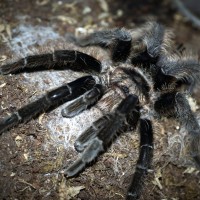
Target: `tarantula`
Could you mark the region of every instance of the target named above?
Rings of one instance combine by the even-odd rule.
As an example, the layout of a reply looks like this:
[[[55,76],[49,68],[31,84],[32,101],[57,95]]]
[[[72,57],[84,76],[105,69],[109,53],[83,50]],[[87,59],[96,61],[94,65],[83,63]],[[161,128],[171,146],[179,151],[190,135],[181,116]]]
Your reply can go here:
[[[199,167],[200,165],[200,150],[199,146],[200,136],[200,128],[197,120],[191,109],[186,96],[192,89],[194,85],[198,80],[200,75],[200,68],[198,60],[185,54],[179,50],[175,49],[171,32],[156,22],[149,22],[137,29],[129,30],[119,28],[111,30],[95,32],[85,37],[71,37],[71,42],[76,45],[78,50],[74,50],[62,49],[52,52],[35,55],[30,55],[13,62],[6,62],[1,66],[0,71],[2,75],[19,72],[23,69],[29,69],[36,70],[42,68],[65,69],[89,73],[90,75],[84,76],[50,91],[45,95],[37,100],[19,109],[8,117],[3,118],[0,122],[0,134],[22,122],[26,122],[32,118],[52,107],[54,108],[66,102],[70,102],[62,111],[63,117],[73,117],[97,104],[98,101],[104,103],[103,115],[78,137],[74,145],[76,150],[82,154],[69,166],[63,169],[65,177],[72,177],[78,174],[100,154],[105,151],[116,137],[121,133],[125,131],[133,131],[138,128],[140,135],[140,151],[132,181],[127,193],[127,200],[139,199],[142,191],[144,179],[146,176],[151,165],[153,154],[153,139],[154,127],[152,123],[154,119],[159,120],[160,116],[169,117],[174,117],[185,127],[191,137],[190,146],[191,155]],[[106,62],[98,60],[98,53],[89,52],[88,49],[94,46],[101,51],[109,52],[111,59]],[[87,50],[88,54],[84,52],[85,46],[89,46]]]

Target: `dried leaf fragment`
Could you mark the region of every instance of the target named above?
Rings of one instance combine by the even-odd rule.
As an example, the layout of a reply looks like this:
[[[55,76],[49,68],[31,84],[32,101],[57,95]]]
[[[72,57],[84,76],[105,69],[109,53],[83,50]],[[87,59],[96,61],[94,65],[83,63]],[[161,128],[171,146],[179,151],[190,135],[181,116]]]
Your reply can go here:
[[[198,174],[199,172],[196,168],[192,167],[188,167],[183,173],[184,174],[192,174],[193,173]]]
[[[69,200],[73,198],[80,193],[81,189],[82,190],[86,188],[83,186],[68,186],[66,182],[66,180],[64,177],[59,187],[59,199],[62,200]]]
[[[152,181],[154,185],[158,186],[158,187],[161,191],[163,188],[163,187],[160,181],[160,178],[162,178],[161,168],[160,170],[159,168],[155,175],[155,179]]]

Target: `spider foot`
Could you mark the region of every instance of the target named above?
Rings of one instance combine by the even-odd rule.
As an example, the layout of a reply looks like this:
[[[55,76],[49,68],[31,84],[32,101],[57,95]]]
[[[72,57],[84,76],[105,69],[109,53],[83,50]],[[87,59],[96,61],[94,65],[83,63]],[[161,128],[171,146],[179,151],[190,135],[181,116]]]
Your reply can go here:
[[[69,118],[73,117],[77,115],[88,108],[89,107],[96,103],[99,100],[103,94],[103,86],[98,84],[96,85],[95,85],[93,89],[87,92],[82,96],[79,98],[75,100],[66,107],[61,111],[63,117],[65,117]]]
[[[4,119],[3,118],[0,122],[0,134],[16,125],[17,124],[21,122],[25,122],[29,120],[38,114],[48,110],[49,108],[53,106],[60,105],[65,102],[73,100],[82,95],[89,90],[90,90],[97,84],[92,76],[85,76],[69,83],[63,85],[49,92],[45,95],[39,99],[19,109],[14,113]]]
[[[96,138],[89,142],[91,142],[89,146],[85,149],[81,157],[79,158],[71,165],[64,171],[65,176],[67,177],[71,177],[76,175],[81,171],[83,170],[85,166],[96,158],[99,154],[99,153],[104,151],[103,143],[100,139]]]
[[[76,175],[85,168],[86,165],[90,163],[102,152],[107,148],[117,133],[123,127],[127,117],[130,115],[137,105],[138,103],[138,97],[134,95],[130,95],[122,101],[118,106],[114,113],[106,115],[94,122],[92,126],[90,127],[84,132],[80,136],[75,143],[75,147],[78,152],[82,152],[81,156],[71,165],[64,171],[64,175],[67,177],[71,177]]]

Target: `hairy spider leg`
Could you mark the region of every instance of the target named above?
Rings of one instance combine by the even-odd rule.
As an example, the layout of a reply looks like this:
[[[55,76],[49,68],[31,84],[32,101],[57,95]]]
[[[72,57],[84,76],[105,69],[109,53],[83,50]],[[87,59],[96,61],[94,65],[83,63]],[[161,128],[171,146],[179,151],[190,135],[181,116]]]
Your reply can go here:
[[[107,123],[109,119],[109,117],[110,116],[106,115],[96,120],[98,121],[93,122],[92,126],[91,126],[80,135],[76,140],[74,144],[74,146],[77,152],[83,152],[87,146],[91,143],[92,139],[94,139],[98,134],[104,128]]]
[[[134,30],[133,31],[133,38],[135,34],[136,36],[136,40],[133,44],[131,59],[132,64],[137,65],[137,64],[141,64],[146,67],[150,67],[150,64],[156,64],[157,61],[159,57],[162,53],[161,50],[165,43],[164,39],[165,35],[165,31],[164,27],[156,22],[151,22],[146,24],[146,26],[142,27],[136,34]],[[141,43],[138,47],[137,43]],[[168,37],[166,40],[167,41]]]
[[[127,60],[130,55],[132,64],[147,64],[151,63],[155,64],[160,54],[164,39],[165,33],[164,27],[156,22],[152,22],[145,24],[147,25],[135,31],[128,31],[125,29],[116,29],[104,31],[98,31],[91,34],[85,37],[77,38],[73,38],[74,43],[82,47],[89,46],[99,46],[105,48],[109,48],[111,52],[111,57],[114,62],[122,62]],[[133,34],[133,39],[131,38]]]
[[[83,47],[88,46],[99,46],[105,48],[109,48],[111,51],[111,57],[114,62],[121,62],[126,61],[130,53],[131,49],[131,41],[132,39],[130,33],[124,29],[118,29],[120,28],[112,30],[105,31],[101,31],[95,32],[85,37],[79,38],[74,38],[75,43],[78,45]]]
[[[77,115],[83,111],[87,109],[96,103],[102,96],[104,92],[103,86],[99,84],[96,84],[93,88],[84,94],[80,97],[76,99],[72,102],[69,103],[62,111],[62,116],[65,117],[69,118],[73,117]]]
[[[160,90],[160,91],[164,90],[164,91],[168,88],[173,88],[171,87],[175,88],[177,81],[178,81],[176,77],[169,75],[165,74],[162,69],[163,68],[157,67],[158,68],[154,69],[155,71],[153,77],[154,84],[153,86],[155,90]]]
[[[139,199],[143,185],[144,180],[147,174],[151,164],[153,156],[153,130],[151,121],[148,119],[140,119],[140,148],[139,159],[138,159],[134,175],[131,183],[129,187],[126,199],[129,200],[134,200]]]
[[[178,86],[184,85],[188,85],[189,87],[189,91],[193,91],[192,90],[195,85],[197,81],[198,83],[200,76],[200,66],[199,61],[191,57],[184,60],[184,56],[181,60],[179,57],[169,60],[171,59],[166,56],[161,56],[156,64],[157,69],[155,83],[155,88],[157,89],[161,89],[162,85],[168,85],[172,83],[174,83]]]
[[[21,108],[14,113],[0,121],[0,134],[4,132],[6,130],[11,128],[21,122],[25,122],[29,120],[38,114],[48,110],[51,106],[59,106],[59,105],[76,98],[83,94],[95,86],[96,83],[94,78],[91,76],[86,76],[78,79],[69,83],[63,85],[49,92],[45,95],[37,100]]]
[[[0,74],[5,74],[14,73],[18,72],[23,69],[27,69],[37,70],[54,68],[55,69],[70,69],[76,71],[93,72],[97,72],[97,73],[101,72],[101,62],[89,55],[78,51],[72,50],[56,50],[52,53],[50,53],[38,55],[30,55],[15,62],[2,65],[0,68]]]
[[[200,127],[195,115],[192,111],[189,104],[187,99],[186,99],[185,95],[177,92],[170,92],[172,93],[167,93],[160,96],[157,101],[156,101],[154,106],[156,111],[160,114],[161,114],[167,117],[170,116],[176,117],[182,126],[184,126],[188,132],[189,135],[191,140],[190,143],[190,147],[191,155],[195,161],[199,168],[200,166]]]
[[[183,54],[186,50],[186,49],[183,43],[177,43],[177,48],[176,46],[175,53],[176,53],[180,55],[184,55]]]
[[[190,146],[190,150],[191,156],[195,161],[199,169],[200,167],[200,128],[199,124],[195,115],[192,111],[188,102],[188,101],[183,94],[179,93],[177,93],[175,99],[176,97],[177,116],[181,124],[185,127],[188,132],[190,137],[191,137]]]
[[[124,99],[118,106],[115,111],[111,114],[108,114],[104,116],[95,122],[94,122],[92,126],[81,135],[78,139],[75,144],[76,149],[79,151],[83,151],[83,152],[79,158],[71,165],[64,171],[65,176],[67,177],[71,177],[76,175],[85,168],[85,166],[96,158],[101,152],[105,151],[106,147],[111,143],[117,132],[118,131],[122,128],[123,128],[124,124],[126,121],[126,119],[136,107],[139,101],[138,102],[138,97],[135,95],[130,95]]]
[[[89,145],[90,141],[98,135],[100,131],[102,131],[105,126],[110,118],[108,117],[110,116],[106,115],[96,120],[98,121],[93,122],[92,126],[91,126],[79,136],[76,140],[74,144],[74,146],[77,152],[83,152],[85,148]],[[126,126],[123,127],[119,130],[123,132],[129,131],[132,131],[136,129],[138,122],[138,120],[140,116],[139,107],[136,107],[129,116],[127,116],[126,122]]]

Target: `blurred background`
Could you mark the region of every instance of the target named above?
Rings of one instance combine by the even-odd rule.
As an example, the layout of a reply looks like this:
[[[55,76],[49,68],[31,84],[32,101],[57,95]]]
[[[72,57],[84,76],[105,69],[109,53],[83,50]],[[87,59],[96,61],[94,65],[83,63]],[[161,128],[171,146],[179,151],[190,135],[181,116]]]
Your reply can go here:
[[[78,134],[88,125],[88,116],[93,120],[99,116],[94,110],[71,120],[62,119],[59,109],[47,114],[40,115],[40,117],[9,131],[0,138],[0,199],[26,199],[59,199],[106,200],[111,199],[120,200],[124,199],[131,175],[134,171],[134,167],[138,154],[138,138],[137,134],[122,136],[111,148],[108,152],[101,156],[95,164],[87,169],[79,176],[66,181],[58,172],[78,155],[73,148],[73,143]],[[32,47],[36,48],[43,45],[47,48],[52,48],[58,40],[67,41],[68,34],[83,35],[98,30],[110,29],[116,27],[122,27],[133,29],[150,20],[155,20],[174,30],[176,43],[183,45],[190,52],[199,55],[200,45],[200,1],[194,0],[162,0],[82,0],[72,1],[66,0],[0,0],[0,62],[18,57],[25,56],[30,52]],[[194,164],[190,159],[184,143],[185,132],[175,120],[162,119],[163,128],[159,129],[155,136],[155,156],[152,169],[144,185],[144,195],[140,198],[146,200],[187,200],[200,199],[199,173]],[[43,74],[20,74],[16,76],[0,76],[0,118],[14,111],[48,90],[74,78],[79,75],[57,72],[53,74],[44,72]],[[198,106],[200,102],[198,86],[193,95],[198,105],[193,106],[197,116],[200,116]]]

